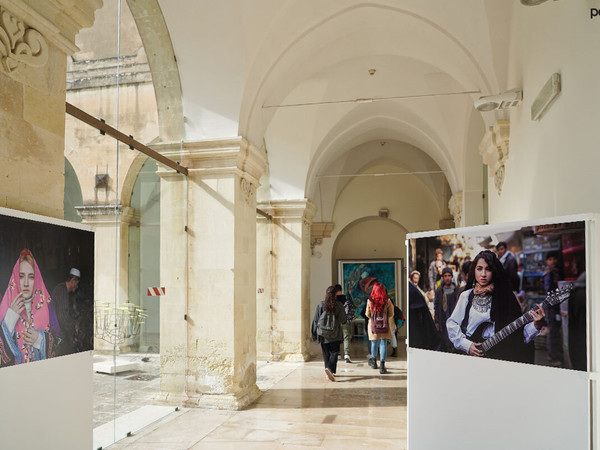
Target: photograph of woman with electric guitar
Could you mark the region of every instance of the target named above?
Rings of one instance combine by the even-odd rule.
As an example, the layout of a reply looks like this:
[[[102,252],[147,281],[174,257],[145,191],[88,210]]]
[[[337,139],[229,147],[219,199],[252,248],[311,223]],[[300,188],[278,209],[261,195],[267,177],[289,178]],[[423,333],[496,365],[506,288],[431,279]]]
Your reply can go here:
[[[491,358],[511,361],[533,363],[534,359],[533,339],[539,335],[545,323],[544,310],[540,305],[523,315],[518,301],[511,289],[508,278],[502,264],[494,253],[488,250],[483,250],[475,257],[470,267],[467,287],[461,295],[455,308],[447,323],[448,336],[455,348],[469,355],[479,357],[485,356]],[[495,341],[493,346],[489,348],[484,347],[488,339]],[[497,335],[500,330],[504,332],[502,336]]]

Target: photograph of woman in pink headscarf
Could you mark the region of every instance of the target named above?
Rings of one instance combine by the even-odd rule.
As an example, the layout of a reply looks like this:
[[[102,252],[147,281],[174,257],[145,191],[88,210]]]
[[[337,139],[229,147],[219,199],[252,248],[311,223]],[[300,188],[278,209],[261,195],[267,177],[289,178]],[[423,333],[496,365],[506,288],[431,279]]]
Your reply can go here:
[[[60,331],[53,303],[47,290],[36,262],[30,250],[23,249],[13,269],[7,288],[0,304],[0,367],[7,366],[41,360],[54,356],[56,341]]]

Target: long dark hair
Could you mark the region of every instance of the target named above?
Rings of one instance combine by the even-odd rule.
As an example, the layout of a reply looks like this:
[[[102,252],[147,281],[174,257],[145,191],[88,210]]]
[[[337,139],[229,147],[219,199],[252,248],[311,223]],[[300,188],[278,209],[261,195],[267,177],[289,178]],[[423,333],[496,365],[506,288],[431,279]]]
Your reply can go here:
[[[469,279],[466,289],[474,287],[476,282],[475,275],[475,270],[479,260],[483,259],[491,269],[492,273],[492,279],[491,281],[494,285],[493,297],[500,301],[493,301],[490,316],[491,320],[495,321],[499,319],[503,321],[509,320],[507,318],[498,316],[500,309],[500,303],[510,301],[513,305],[516,301],[510,287],[509,281],[505,270],[502,264],[494,253],[488,250],[484,250],[477,255],[473,260],[469,272]],[[504,312],[507,309],[503,308]]]
[[[326,311],[333,312],[335,311],[337,304],[336,294],[339,290],[340,286],[338,285],[331,285],[326,290],[326,295],[323,307]]]
[[[479,259],[483,259],[491,269],[492,273],[492,278],[491,282],[494,283],[495,288],[502,288],[505,284],[510,291],[508,280],[505,269],[497,257],[496,254],[488,250],[483,250],[473,260],[470,266],[468,283],[466,288],[468,289],[474,287],[476,282],[475,275],[475,270]]]

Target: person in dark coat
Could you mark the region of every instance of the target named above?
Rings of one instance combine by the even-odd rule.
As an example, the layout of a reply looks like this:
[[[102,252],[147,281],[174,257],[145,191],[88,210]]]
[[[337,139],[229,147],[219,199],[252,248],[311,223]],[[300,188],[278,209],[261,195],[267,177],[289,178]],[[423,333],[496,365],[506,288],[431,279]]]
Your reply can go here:
[[[344,356],[345,363],[351,363],[350,354],[353,334],[352,325],[355,315],[355,307],[351,300],[343,294],[343,289],[340,284],[335,285],[336,291],[336,299],[344,308],[346,314],[347,322],[342,325],[343,338]]]
[[[75,321],[74,304],[75,294],[78,289],[81,275],[80,271],[76,268],[72,268],[66,278],[66,281],[60,283],[52,290],[51,297],[55,305],[58,320],[61,332],[59,344],[57,350],[57,356],[67,355],[74,352]]]
[[[325,368],[325,372],[330,381],[335,381],[335,377],[341,342],[343,341],[343,334],[341,325],[347,323],[346,314],[343,306],[336,298],[340,290],[338,289],[339,285],[334,285],[327,288],[325,300],[321,302],[317,305],[311,327],[311,337],[313,341],[318,341],[321,346]],[[319,335],[318,328],[319,319],[324,310],[334,314],[337,327],[335,336],[331,337],[326,337]]]
[[[545,310],[547,325],[546,341],[547,353],[547,358],[551,366],[556,367],[563,367],[564,359],[562,329],[560,309],[560,305],[546,305]],[[542,279],[545,292],[548,294],[557,289],[561,277],[558,266],[559,255],[557,251],[550,251],[546,256],[546,267]]]
[[[409,299],[408,324],[409,346],[412,348],[418,348],[430,350],[434,350],[438,348],[440,341],[439,333],[437,331],[426,300],[420,290],[411,282],[409,282]]]
[[[574,289],[571,291],[568,303],[568,334],[569,354],[572,368],[576,370],[587,371],[587,356],[586,333],[586,272],[583,272],[574,283]]]
[[[520,279],[518,273],[518,264],[516,259],[514,255],[511,251],[507,249],[507,242],[499,242],[496,246],[498,257],[504,268],[506,272],[509,282],[511,290],[516,293],[520,291]]]
[[[451,267],[445,267],[442,272],[442,283],[439,288],[435,291],[434,310],[434,320],[436,328],[440,334],[441,340],[440,350],[450,352],[454,351],[454,345],[449,341],[446,325],[447,319],[451,316],[458,299],[458,288],[453,281],[453,273]]]

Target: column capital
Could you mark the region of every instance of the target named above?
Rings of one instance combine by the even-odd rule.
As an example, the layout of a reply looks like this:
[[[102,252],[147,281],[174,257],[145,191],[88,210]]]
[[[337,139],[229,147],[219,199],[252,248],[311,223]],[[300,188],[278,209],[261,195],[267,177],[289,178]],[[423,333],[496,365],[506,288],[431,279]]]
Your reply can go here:
[[[135,212],[133,208],[126,206],[118,205],[85,205],[75,207],[85,224],[98,225],[103,226],[119,224],[132,224],[135,220]]]
[[[2,67],[10,72],[21,63],[37,66],[41,62],[46,63],[48,56],[48,42],[68,55],[72,54],[78,51],[75,41],[76,34],[83,28],[89,27],[93,24],[95,11],[102,7],[102,0],[80,0],[76,2],[63,0],[58,0],[43,2],[29,2],[14,0],[0,0],[0,27],[8,38],[8,42],[2,40],[1,45],[5,47],[4,52],[0,51],[3,56]],[[23,52],[23,46],[28,47],[31,52]],[[21,49],[17,53],[13,52],[17,46]]]
[[[253,144],[241,136],[227,139],[178,142],[155,144],[150,147],[167,157],[177,161],[183,166],[188,168],[188,177],[212,177],[235,174],[248,179],[253,184],[258,185],[260,177],[266,172],[268,164],[266,155]],[[162,177],[167,175],[161,173]]]
[[[334,222],[313,222],[311,226],[311,248],[313,248],[317,245],[321,245],[324,238],[329,238],[334,227]]]
[[[495,186],[500,196],[504,179],[505,169],[505,164],[509,157],[510,123],[508,120],[499,120],[492,126],[491,126],[485,134],[479,146],[479,152],[482,156],[484,164],[488,165],[488,174],[490,178],[493,177],[495,182]]]
[[[309,199],[293,199],[291,200],[273,200],[266,202],[262,202],[258,204],[258,208],[267,212],[275,219],[285,220],[302,219],[310,223],[316,214],[317,208]]]

